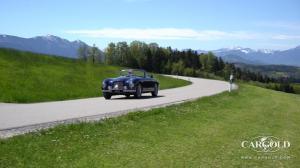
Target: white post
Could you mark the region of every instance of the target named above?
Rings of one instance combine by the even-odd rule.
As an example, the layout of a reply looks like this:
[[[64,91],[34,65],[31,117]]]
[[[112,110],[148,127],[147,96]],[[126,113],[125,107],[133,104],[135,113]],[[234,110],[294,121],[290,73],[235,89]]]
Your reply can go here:
[[[229,92],[233,91],[232,90],[233,76],[233,74],[230,75],[229,86]]]

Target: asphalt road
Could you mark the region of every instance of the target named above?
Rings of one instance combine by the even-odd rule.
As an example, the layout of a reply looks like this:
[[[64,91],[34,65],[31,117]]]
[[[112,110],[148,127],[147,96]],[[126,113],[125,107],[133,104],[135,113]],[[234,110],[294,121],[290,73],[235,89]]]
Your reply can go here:
[[[32,131],[37,129],[41,129],[54,126],[61,123],[76,122],[80,121],[97,120],[107,117],[110,117],[120,115],[137,110],[142,110],[174,104],[202,97],[216,94],[228,90],[229,84],[223,81],[186,77],[178,76],[174,77],[192,81],[192,84],[187,86],[172,89],[160,90],[158,97],[153,98],[148,94],[143,94],[142,99],[137,99],[131,98],[127,99],[123,96],[113,96],[111,100],[106,100],[102,97],[52,102],[26,104],[22,104],[0,103],[0,137],[7,137]]]

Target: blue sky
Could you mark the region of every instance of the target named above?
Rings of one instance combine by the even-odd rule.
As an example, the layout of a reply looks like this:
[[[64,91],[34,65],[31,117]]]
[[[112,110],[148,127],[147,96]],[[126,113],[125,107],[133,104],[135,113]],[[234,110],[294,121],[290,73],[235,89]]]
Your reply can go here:
[[[147,42],[156,42],[162,46],[170,46],[174,48],[183,49],[187,48],[211,50],[226,47],[242,46],[257,49],[263,48],[274,49],[287,49],[300,45],[300,0],[226,0],[123,0],[29,0],[23,1],[17,0],[1,1],[0,20],[0,34],[6,34],[24,37],[30,37],[49,34],[56,35],[71,40],[75,40],[79,39],[91,45],[94,43],[101,49],[105,48],[109,42],[140,40]]]

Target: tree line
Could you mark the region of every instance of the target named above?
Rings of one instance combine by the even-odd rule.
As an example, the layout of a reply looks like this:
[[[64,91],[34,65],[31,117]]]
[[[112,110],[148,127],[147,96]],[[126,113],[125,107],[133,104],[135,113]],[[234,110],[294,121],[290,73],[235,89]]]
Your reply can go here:
[[[130,43],[125,42],[109,43],[103,54],[96,46],[91,47],[85,46],[80,47],[78,51],[79,57],[80,59],[88,62],[97,63],[101,62],[110,65],[114,65],[126,67],[143,69],[150,72],[197,77],[204,77],[209,78],[220,77],[228,80],[231,73],[235,76],[235,79],[246,81],[255,81],[267,84],[272,83],[279,83],[283,84],[273,88],[274,89],[289,92],[293,91],[292,87],[289,83],[281,81],[277,79],[268,77],[268,76],[242,69],[235,66],[234,64],[226,62],[220,57],[215,56],[212,52],[204,53],[199,53],[191,49],[183,50],[172,49],[171,47],[161,47],[156,43],[147,43],[139,41],[134,41]]]
[[[202,72],[217,73],[221,73],[225,70],[230,71],[228,66],[232,66],[223,61],[221,58],[215,57],[212,53],[204,54],[199,54],[195,51],[191,50],[180,51],[176,49],[172,49],[171,47],[164,48],[155,43],[146,44],[146,43],[138,41],[134,41],[129,44],[126,42],[110,43],[105,50],[105,63],[107,64],[123,66],[134,68],[139,68],[144,69],[151,72],[180,75],[195,76],[199,76]]]

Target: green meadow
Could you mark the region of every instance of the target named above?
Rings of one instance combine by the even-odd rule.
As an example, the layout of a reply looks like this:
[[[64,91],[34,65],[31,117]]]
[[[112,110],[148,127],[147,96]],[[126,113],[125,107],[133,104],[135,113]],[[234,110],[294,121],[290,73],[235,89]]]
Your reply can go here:
[[[35,102],[54,101],[102,96],[101,88],[102,80],[109,77],[115,77],[119,75],[119,71],[122,67],[110,66],[103,64],[94,64],[96,65],[80,62],[75,59],[70,59],[61,57],[38,54],[7,49],[0,49],[0,102],[9,102],[26,103]],[[184,86],[190,84],[190,82],[178,79],[167,77],[160,75],[154,75],[154,77],[158,79],[160,83],[160,89],[164,89]]]

